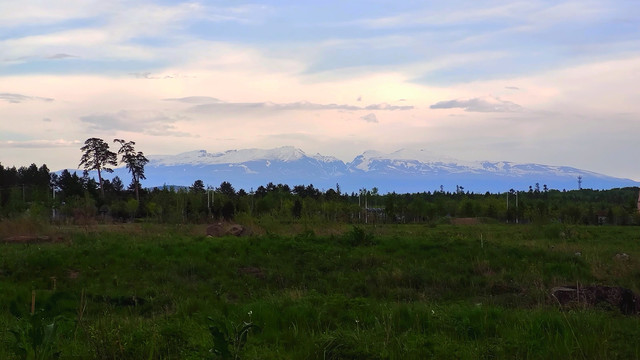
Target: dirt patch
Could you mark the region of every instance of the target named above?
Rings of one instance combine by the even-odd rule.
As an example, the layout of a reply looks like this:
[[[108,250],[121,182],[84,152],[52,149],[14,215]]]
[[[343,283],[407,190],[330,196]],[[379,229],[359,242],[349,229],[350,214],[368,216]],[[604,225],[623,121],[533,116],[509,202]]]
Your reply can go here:
[[[257,267],[242,267],[238,269],[238,274],[245,275],[249,275],[260,279],[264,279],[265,277],[263,270]]]
[[[27,235],[21,235],[19,236],[12,236],[1,239],[0,242],[5,243],[31,244],[44,243],[50,243],[62,242],[64,238],[58,237],[43,236]]]
[[[451,218],[451,220],[450,220],[452,225],[477,225],[481,223],[479,219],[477,218]]]
[[[551,294],[561,305],[569,307],[579,305],[592,307],[596,307],[605,305],[613,308],[617,308],[624,314],[628,315],[640,313],[640,297],[628,289],[621,287],[599,286],[586,286],[582,287],[570,286],[558,287],[552,289]]]
[[[123,307],[127,306],[131,307],[135,307],[143,305],[147,302],[144,298],[141,298],[134,295],[132,296],[121,296],[113,297],[106,295],[92,295],[90,294],[86,297],[97,303],[104,303],[112,305],[118,307]]]
[[[241,225],[237,224],[226,223],[220,222],[220,223],[209,225],[206,230],[206,235],[211,237],[234,236],[241,236],[248,235],[248,230]]]

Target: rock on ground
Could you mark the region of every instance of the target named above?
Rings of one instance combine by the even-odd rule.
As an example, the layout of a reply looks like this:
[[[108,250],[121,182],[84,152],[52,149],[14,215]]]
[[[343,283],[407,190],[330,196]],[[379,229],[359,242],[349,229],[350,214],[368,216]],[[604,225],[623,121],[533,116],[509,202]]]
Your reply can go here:
[[[232,236],[241,236],[246,235],[246,229],[242,226],[238,224],[217,223],[212,225],[208,226],[206,230],[206,235],[213,237],[219,237],[231,235]]]
[[[561,305],[566,306],[573,304],[581,304],[589,306],[597,306],[602,304],[606,304],[619,309],[624,314],[628,315],[640,313],[640,297],[628,289],[621,287],[599,286],[568,286],[564,287],[557,287],[552,289],[551,294]]]

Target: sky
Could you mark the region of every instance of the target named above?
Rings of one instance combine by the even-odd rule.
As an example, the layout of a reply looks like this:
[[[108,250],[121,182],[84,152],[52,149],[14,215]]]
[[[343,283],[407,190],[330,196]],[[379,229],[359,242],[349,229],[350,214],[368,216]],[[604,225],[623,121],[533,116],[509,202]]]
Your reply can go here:
[[[360,0],[292,1],[122,1],[116,0],[16,1],[0,0],[0,162],[3,166],[46,165],[52,170],[78,167],[83,142],[90,137],[136,141],[136,149],[148,155],[172,154],[201,149],[213,152],[235,149],[295,146],[310,154],[333,155],[347,162],[367,150],[391,152],[401,149],[421,149],[457,159],[526,162],[570,166],[640,181],[640,4],[637,0],[415,1]]]

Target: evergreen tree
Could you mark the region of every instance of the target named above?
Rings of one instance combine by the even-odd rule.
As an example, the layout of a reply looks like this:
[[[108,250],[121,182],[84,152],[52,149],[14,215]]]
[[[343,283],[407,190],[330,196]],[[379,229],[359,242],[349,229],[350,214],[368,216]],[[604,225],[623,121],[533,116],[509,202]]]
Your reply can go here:
[[[136,152],[134,148],[135,142],[131,141],[127,142],[121,139],[114,139],[114,142],[118,142],[121,146],[117,153],[121,156],[121,162],[125,164],[132,176],[132,183],[133,181],[137,201],[140,201],[139,191],[140,181],[146,179],[144,172],[144,167],[149,161],[142,152]]]
[[[219,188],[219,191],[223,194],[231,198],[235,196],[236,194],[235,190],[231,184],[230,182],[225,181],[223,182],[222,182]]]
[[[79,166],[83,166],[85,170],[96,170],[98,174],[100,189],[104,198],[103,180],[102,177],[102,171],[109,172],[114,172],[109,166],[117,166],[117,155],[109,150],[109,145],[101,139],[97,138],[90,138],[85,141],[84,146],[80,149],[83,153],[80,162]]]
[[[203,194],[204,192],[205,194],[205,188],[204,184],[202,180],[198,179],[199,180],[196,180],[190,188],[190,192],[198,194],[199,193]]]
[[[296,199],[293,206],[292,210],[292,214],[294,217],[295,218],[300,218],[302,213],[302,204],[299,199]]]

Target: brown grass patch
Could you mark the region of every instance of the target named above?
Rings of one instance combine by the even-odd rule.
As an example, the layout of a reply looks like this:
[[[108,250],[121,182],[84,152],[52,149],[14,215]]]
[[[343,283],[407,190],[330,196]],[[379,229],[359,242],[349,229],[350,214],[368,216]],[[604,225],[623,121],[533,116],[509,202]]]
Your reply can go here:
[[[477,225],[481,224],[480,220],[477,218],[451,218],[450,221],[452,225]]]

